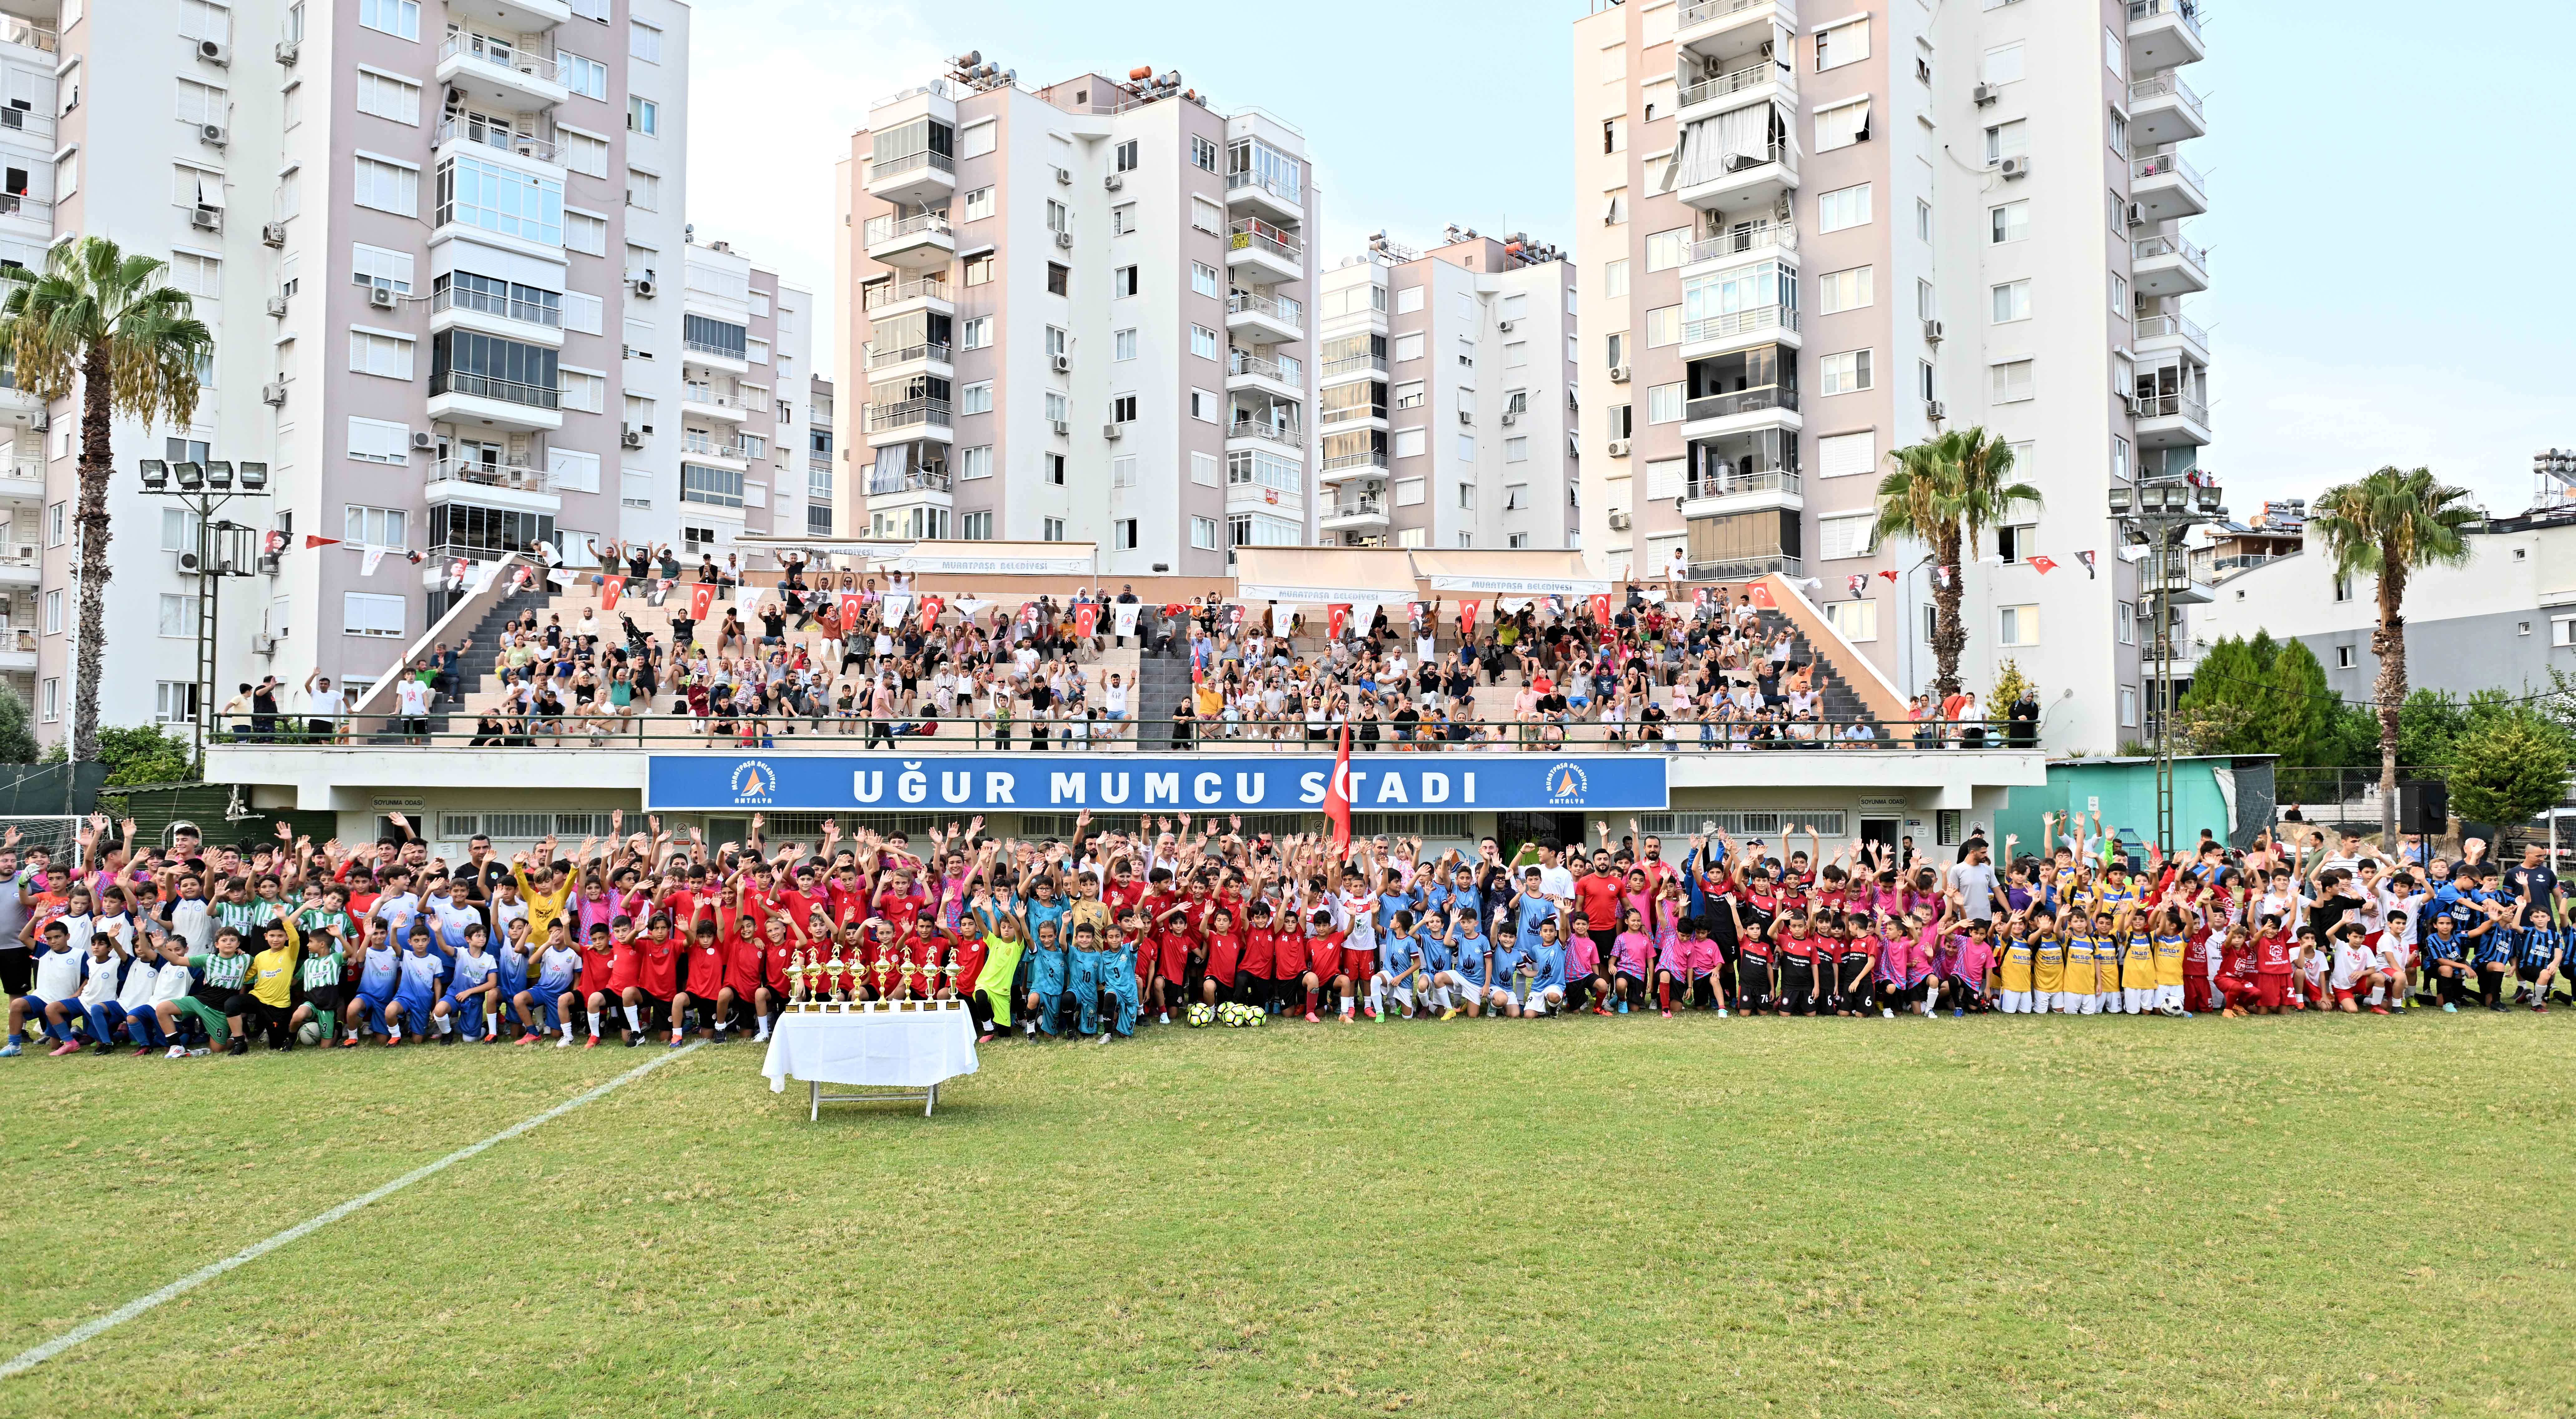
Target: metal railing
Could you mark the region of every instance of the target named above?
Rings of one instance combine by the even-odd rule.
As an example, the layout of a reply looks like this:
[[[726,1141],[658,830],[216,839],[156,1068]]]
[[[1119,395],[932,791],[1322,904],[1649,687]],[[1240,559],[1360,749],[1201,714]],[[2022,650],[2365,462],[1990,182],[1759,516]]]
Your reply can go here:
[[[55,131],[55,121],[49,116],[29,109],[6,106],[0,108],[0,130],[17,131],[38,138],[51,138]]]
[[[926,425],[946,426],[951,422],[951,404],[949,400],[923,398],[882,405],[870,405],[868,412],[868,428],[872,431]]]
[[[45,476],[45,464],[41,458],[29,457],[13,457],[0,462],[0,478],[37,482],[41,483]]]
[[[1387,508],[1383,499],[1365,497],[1352,501],[1338,503],[1319,509],[1319,517],[1323,519],[1344,518],[1381,518],[1387,515]]]
[[[2283,554],[2251,554],[2216,558],[2211,563],[2212,572],[2226,572],[2246,570],[2280,560]]]
[[[1767,58],[1741,68],[1716,75],[1684,87],[1678,96],[1678,106],[1685,108],[1707,101],[1727,96],[1764,83],[1774,82],[1778,72],[1774,62]]]
[[[1791,149],[1783,142],[1770,142],[1758,153],[1701,153],[1692,155],[1677,179],[1676,188],[1687,187],[1743,175],[1774,164],[1787,165],[1791,162]]]
[[[1775,328],[1792,331],[1799,330],[1798,313],[1794,308],[1783,305],[1769,305],[1690,320],[1684,323],[1683,340],[1687,343],[1726,338]]]
[[[559,145],[553,140],[521,133],[469,117],[463,124],[453,118],[442,119],[436,129],[435,142],[442,145],[454,141],[461,141],[506,152],[549,164],[559,163]]]
[[[14,44],[51,54],[57,51],[58,35],[54,28],[38,24],[15,15],[0,14],[0,43]]]
[[[492,399],[536,408],[559,409],[559,390],[463,371],[447,370],[432,373],[429,390],[430,395],[449,394]]]
[[[1383,355],[1370,354],[1343,357],[1323,362],[1319,377],[1330,380],[1348,374],[1360,374],[1386,371],[1388,367],[1386,359]]]
[[[1226,175],[1226,188],[1229,194],[1245,189],[1255,189],[1268,193],[1289,206],[1302,206],[1301,186],[1290,186],[1250,172],[1237,172]]]
[[[2205,251],[2193,243],[2177,235],[2172,236],[2158,235],[2133,240],[2133,262],[2175,255],[2195,267],[2206,269]]]
[[[893,496],[913,492],[928,491],[946,493],[953,491],[952,473],[944,469],[919,469],[901,473],[870,472],[866,490],[869,496]]]
[[[1686,401],[1685,420],[1691,422],[1771,409],[1796,411],[1799,407],[1798,391],[1793,387],[1773,385],[1699,397]]]
[[[916,299],[930,299],[953,301],[952,286],[944,279],[925,278],[911,281],[881,282],[864,288],[863,308],[870,311]]]
[[[1270,224],[1256,219],[1243,219],[1233,223],[1230,228],[1230,250],[1260,249],[1292,262],[1303,262],[1304,247],[1301,239]]]
[[[0,193],[0,216],[14,215],[50,224],[53,205],[52,201],[21,193]]]
[[[521,301],[502,294],[450,285],[432,292],[431,311],[463,309],[507,319],[553,328],[561,328],[561,313],[559,307],[548,307],[539,302]]]
[[[866,346],[866,367],[872,370],[888,366],[923,360],[946,362],[951,359],[951,347],[945,342],[927,341],[904,347],[880,350],[871,343]]]
[[[2181,80],[2177,71],[2168,70],[2130,85],[2129,94],[2132,105],[2170,95],[2196,116],[2204,115],[2200,97]]]
[[[955,170],[952,156],[925,149],[914,153],[884,160],[871,160],[867,181],[871,184],[909,172],[924,170],[953,174]]]
[[[692,352],[711,355],[747,363],[747,347],[737,347],[684,337],[684,348]]]
[[[2178,416],[2205,427],[2208,423],[2208,412],[2205,403],[2177,391],[2139,395],[2137,417],[2141,419]]]
[[[2145,156],[2132,161],[2133,182],[2176,174],[2194,188],[2206,188],[2199,171],[2177,153],[2165,152]]]
[[[764,439],[756,449],[749,441],[741,439],[719,439],[704,431],[689,429],[683,431],[683,449],[685,453],[725,458],[747,462],[767,456],[767,445]]]
[[[1803,564],[1800,558],[1775,554],[1750,557],[1687,562],[1682,579],[1688,581],[1740,581],[1774,573],[1790,576],[1803,575]]]
[[[450,458],[436,461],[425,480],[426,484],[459,483],[485,488],[497,488],[528,492],[553,492],[562,486],[544,469],[522,465],[490,464],[472,460]]]
[[[1683,6],[1677,21],[1677,28],[1685,28],[1764,5],[1774,0],[1698,0],[1700,2]],[[1782,16],[1795,20],[1795,8],[1788,0],[1777,0]]]
[[[466,32],[452,34],[441,49],[439,59],[463,56],[492,67],[529,76],[550,84],[559,84],[559,69],[555,61],[514,48],[493,44],[484,37]]]
[[[1227,437],[1259,439],[1302,450],[1304,446],[1305,435],[1301,426],[1294,423],[1279,425],[1253,420],[1237,420],[1228,426]]]
[[[2204,347],[2208,344],[2206,330],[2196,323],[2178,315],[2136,317],[2133,323],[2135,339],[2139,341],[2178,335]]]
[[[1240,350],[1234,350],[1229,354],[1228,375],[1262,378],[1293,385],[1301,384],[1303,371],[1294,360],[1265,359]]]
[[[2128,10],[2128,20],[2133,24],[2160,15],[2170,15],[2178,17],[2184,26],[2196,36],[2200,36],[2202,7],[2193,0],[2131,0]]]
[[[1775,467],[1747,472],[1726,471],[1700,475],[1686,480],[1684,498],[1693,500],[1724,497],[1756,492],[1777,491],[1795,495],[1801,492],[1801,477],[1797,470]]]
[[[871,245],[920,234],[947,235],[951,230],[946,214],[938,212],[923,212],[901,217],[887,216],[869,219],[864,229],[865,241]]]
[[[1229,313],[1248,313],[1268,316],[1290,326],[1302,329],[1302,304],[1293,298],[1264,296],[1248,291],[1235,291],[1230,294],[1228,302]]]
[[[1693,241],[1685,252],[1685,265],[1745,254],[1767,246],[1774,246],[1794,250],[1797,244],[1795,226],[1786,222],[1762,221]]]
[[[1387,469],[1390,465],[1388,454],[1382,451],[1372,451],[1364,453],[1341,455],[1324,459],[1320,468],[1325,474],[1363,468]]]

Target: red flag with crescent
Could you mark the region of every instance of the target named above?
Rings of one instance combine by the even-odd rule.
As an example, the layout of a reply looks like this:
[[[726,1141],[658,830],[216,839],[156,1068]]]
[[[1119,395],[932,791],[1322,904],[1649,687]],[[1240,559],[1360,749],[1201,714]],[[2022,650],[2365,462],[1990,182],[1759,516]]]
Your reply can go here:
[[[601,610],[612,611],[619,605],[626,583],[626,578],[618,575],[611,575],[604,578],[601,584]]]
[[[690,584],[689,591],[690,620],[703,621],[709,618],[716,599],[717,588],[714,584],[701,582]]]
[[[1349,723],[1345,721],[1340,728],[1334,768],[1329,778],[1323,806],[1325,815],[1334,827],[1334,858],[1339,861],[1346,856],[1351,832],[1351,806],[1349,794],[1351,743]]]

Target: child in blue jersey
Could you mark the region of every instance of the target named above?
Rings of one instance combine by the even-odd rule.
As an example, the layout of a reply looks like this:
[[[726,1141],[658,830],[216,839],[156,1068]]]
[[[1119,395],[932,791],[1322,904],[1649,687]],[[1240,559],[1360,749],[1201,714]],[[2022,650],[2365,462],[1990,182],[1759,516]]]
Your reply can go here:
[[[388,1025],[388,1046],[399,1046],[403,1040],[402,1027],[407,1023],[425,1036],[432,1028],[441,979],[448,973],[449,957],[437,946],[430,926],[415,922],[407,936],[407,949],[397,962],[397,983],[393,1003],[385,1012]],[[443,1019],[436,1028],[444,1028]]]
[[[349,1004],[347,1043],[354,1047],[368,1030],[391,1039],[401,1016],[392,1007],[400,982],[400,953],[390,935],[371,935],[359,956],[357,986]]]
[[[1051,1036],[1057,1034],[1068,994],[1070,966],[1065,942],[1060,937],[1061,911],[1035,927],[1035,943],[1029,955],[1029,976],[1022,1023],[1024,1034],[1032,1038],[1041,1031]]]
[[[2423,969],[2446,1013],[2455,1013],[2465,994],[2470,968],[2466,958],[2467,945],[2459,934],[2456,919],[2446,912],[2434,915],[2422,943]]]
[[[1401,870],[1391,867],[1384,870],[1375,917],[1377,932],[1382,936],[1390,931],[1395,920],[1400,916],[1410,920],[1418,918],[1425,905],[1425,895],[1420,887],[1406,884]]]
[[[1385,918],[1378,950],[1378,967],[1371,979],[1368,998],[1368,1016],[1382,1023],[1388,1018],[1384,1008],[1387,996],[1391,994],[1407,1016],[1411,1015],[1416,988],[1425,982],[1424,967],[1413,934],[1413,916],[1409,909],[1397,908]]]
[[[421,907],[421,915],[429,921],[441,945],[451,952],[463,950],[468,930],[483,923],[480,914],[470,906],[453,898],[453,882],[441,877],[431,884]]]
[[[1481,1014],[1490,980],[1489,944],[1482,935],[1472,910],[1463,906],[1451,912],[1441,922],[1438,950],[1442,963],[1432,974],[1433,985],[1441,992],[1442,1019],[1455,1018],[1462,1010],[1472,1016]]]
[[[2535,904],[2522,908],[2523,925],[2516,935],[2516,965],[2522,989],[2534,1011],[2545,1013],[2547,996],[2565,960],[2563,934],[2552,927],[2547,906]]]
[[[432,1018],[438,1021],[440,1037],[451,1044],[458,1038],[456,1021],[462,1020],[462,1037],[470,1039],[480,1033],[487,1043],[497,1041],[500,1021],[498,963],[486,948],[488,933],[479,921],[464,932],[463,945],[454,957],[445,992],[432,1006]]]
[[[2481,1001],[2493,1012],[2508,1009],[2507,986],[2514,973],[2513,963],[2517,933],[2510,924],[2510,914],[2494,910],[2484,899],[2483,892],[2473,889],[2461,892],[2461,903],[2473,906],[2480,916],[2465,934],[2478,974]]]
[[[1101,1011],[1111,959],[1094,926],[1086,922],[1074,925],[1072,948],[1069,954],[1068,991],[1076,1007],[1076,1024],[1079,1034],[1096,1036],[1100,1031]]]
[[[560,916],[548,924],[546,943],[530,963],[535,979],[513,998],[525,1032],[522,1043],[533,1043],[549,1032],[559,1032],[558,1048],[570,1048],[574,1042],[573,1024],[579,1002],[578,981],[583,956],[571,943],[568,922]],[[520,926],[526,918],[513,918],[514,929]]]
[[[1559,934],[1559,920],[1551,916],[1538,924],[1536,941],[1528,953],[1532,973],[1527,997],[1522,1001],[1522,1013],[1536,1015],[1554,1013],[1566,1003],[1566,955]]]
[[[1476,887],[1473,872],[1467,863],[1457,862],[1446,875],[1446,881],[1435,882],[1426,889],[1425,897],[1429,914],[1425,923],[1443,917],[1453,917],[1463,910],[1472,921],[1482,917],[1482,895]]]
[[[1519,1015],[1520,976],[1530,963],[1529,953],[1523,949],[1513,925],[1513,909],[1507,905],[1496,907],[1493,934],[1489,943],[1488,1001],[1497,1012],[1509,1016]]]
[[[1105,1024],[1098,1041],[1104,1045],[1113,1035],[1132,1038],[1141,1009],[1141,988],[1136,973],[1139,952],[1145,948],[1143,917],[1133,909],[1124,914],[1113,931],[1110,949],[1102,966],[1101,1008]]]
[[[533,949],[528,936],[527,918],[514,916],[507,919],[502,940],[494,954],[498,992],[493,1013],[495,1029],[515,1008],[523,1041],[535,1031],[525,1011],[516,1005],[528,992]]]

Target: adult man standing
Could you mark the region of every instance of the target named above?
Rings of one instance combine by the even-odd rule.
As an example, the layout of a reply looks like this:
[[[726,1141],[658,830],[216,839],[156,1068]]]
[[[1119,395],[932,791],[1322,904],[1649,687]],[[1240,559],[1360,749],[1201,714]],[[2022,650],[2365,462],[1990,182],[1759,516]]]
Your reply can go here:
[[[1950,868],[1948,886],[1961,895],[1967,915],[1973,920],[1990,921],[1993,915],[1993,906],[1999,883],[1988,855],[1988,845],[1983,838],[1972,838],[1966,845],[1962,861]]]

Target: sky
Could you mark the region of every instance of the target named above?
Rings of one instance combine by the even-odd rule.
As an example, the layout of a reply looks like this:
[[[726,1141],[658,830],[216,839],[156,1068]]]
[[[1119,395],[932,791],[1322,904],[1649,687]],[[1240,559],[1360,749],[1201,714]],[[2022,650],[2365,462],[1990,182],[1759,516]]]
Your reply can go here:
[[[2184,149],[2208,182],[2213,210],[2184,229],[2210,253],[2212,288],[2185,307],[2211,333],[2213,443],[2203,454],[2240,512],[2267,498],[2303,496],[2384,465],[2428,466],[2502,515],[2529,504],[2533,452],[2576,445],[2576,413],[2555,354],[2576,331],[2576,281],[2569,276],[2576,193],[2565,172],[2576,94],[2563,82],[2564,56],[2576,48],[2576,8],[2543,0],[2498,0],[2469,25],[2439,23],[2421,4],[2350,0],[2331,8],[2241,3],[2213,8],[2205,27],[2211,58],[2184,74],[2208,108],[2212,132]],[[1373,231],[1425,246],[1449,223],[1573,243],[1571,23],[1588,1],[1298,0],[1294,3],[1140,0],[1110,6],[992,0],[695,0],[688,206],[701,242],[720,238],[830,300],[834,169],[872,99],[938,75],[945,57],[974,48],[1035,86],[1083,71],[1177,70],[1220,111],[1257,105],[1304,131],[1321,196],[1325,258],[1358,252]],[[2405,273],[2438,266],[2453,273],[2421,291]],[[817,366],[829,371],[829,339],[818,332]],[[2527,269],[2544,273],[2525,283],[2491,275]]]

